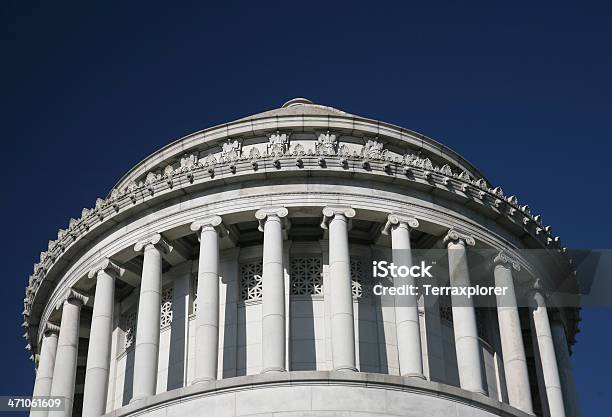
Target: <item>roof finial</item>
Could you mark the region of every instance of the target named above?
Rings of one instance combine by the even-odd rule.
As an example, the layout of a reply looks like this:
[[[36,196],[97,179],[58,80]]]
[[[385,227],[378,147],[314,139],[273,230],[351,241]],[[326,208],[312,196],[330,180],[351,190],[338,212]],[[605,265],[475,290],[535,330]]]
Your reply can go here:
[[[313,102],[305,98],[294,98],[282,104],[282,108],[286,108],[299,105],[310,105],[314,104]]]

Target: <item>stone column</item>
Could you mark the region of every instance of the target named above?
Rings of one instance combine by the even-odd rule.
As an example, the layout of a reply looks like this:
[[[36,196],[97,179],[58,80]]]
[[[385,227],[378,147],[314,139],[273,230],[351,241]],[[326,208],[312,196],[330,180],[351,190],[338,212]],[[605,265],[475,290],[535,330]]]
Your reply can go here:
[[[421,345],[421,337],[417,295],[408,295],[395,296],[395,317],[400,375],[424,378]],[[420,223],[414,218],[398,214],[390,214],[383,230],[384,234],[391,234],[392,242],[392,254],[393,262],[397,267],[401,266],[412,267],[412,259],[410,239],[410,228],[417,228]],[[393,277],[395,287],[405,286],[414,286],[416,280],[412,277]]]
[[[191,230],[199,233],[200,249],[198,265],[197,302],[195,340],[195,366],[194,383],[206,382],[217,379],[219,336],[219,230],[222,224],[222,217],[214,215],[194,222],[191,226]]]
[[[540,359],[542,373],[549,411],[551,417],[566,417],[560,378],[554,344],[548,315],[545,294],[538,279],[530,293],[531,313],[537,344],[536,346],[538,355]]]
[[[41,342],[38,365],[36,372],[36,377],[33,392],[33,397],[42,396],[51,396],[51,391],[54,367],[56,358],[56,353],[58,345],[58,335],[61,328],[54,324],[47,322],[45,330]],[[41,410],[39,411],[30,411],[30,417],[45,417],[49,414],[47,410]]]
[[[63,411],[51,411],[48,413],[54,417],[71,417],[74,397],[79,336],[80,316],[81,307],[87,302],[87,297],[71,288],[68,292],[62,305],[62,315],[52,381],[51,396],[64,397],[66,406]]]
[[[331,320],[332,354],[333,369],[343,371],[357,371],[355,351],[355,336],[353,312],[352,285],[350,271],[349,241],[348,240],[349,220],[355,216],[355,210],[345,206],[328,206],[323,209],[323,220],[321,226],[329,231],[329,279],[331,286],[330,294],[331,298],[330,308]]]
[[[475,311],[472,298],[459,295],[451,295],[454,334],[458,369],[461,388],[478,393],[485,394],[482,375],[480,346],[478,337]],[[470,287],[470,280],[466,249],[467,245],[471,246],[475,245],[474,238],[451,229],[444,238],[448,251],[450,284],[455,287]]]
[[[285,297],[283,259],[283,226],[287,227],[286,218],[288,211],[285,207],[267,207],[257,211],[255,215],[259,222],[259,230],[264,232],[263,263],[262,294],[262,373],[278,371],[285,371],[286,358]]]
[[[497,304],[497,310],[502,352],[509,404],[529,414],[533,414],[533,408],[532,404],[528,371],[516,296],[513,279],[512,270],[520,271],[520,264],[501,251],[494,259],[494,276],[495,286],[499,288],[506,288],[506,295],[496,296]]]
[[[115,278],[121,275],[121,268],[107,258],[89,272],[88,277],[96,280],[96,286],[90,334],[86,369],[82,417],[98,417],[105,414],[110,366],[110,357],[113,321]]]
[[[134,247],[135,252],[144,252],[138,312],[134,366],[133,389],[133,397],[131,402],[142,400],[149,396],[155,395],[157,379],[160,331],[160,320],[162,273],[162,252],[169,253],[171,247],[160,234],[156,234],[137,243]]]
[[[557,360],[562,389],[563,398],[564,398],[566,414],[571,417],[580,417],[580,412],[579,405],[570,359],[565,329],[561,316],[559,312],[552,313],[551,329]]]

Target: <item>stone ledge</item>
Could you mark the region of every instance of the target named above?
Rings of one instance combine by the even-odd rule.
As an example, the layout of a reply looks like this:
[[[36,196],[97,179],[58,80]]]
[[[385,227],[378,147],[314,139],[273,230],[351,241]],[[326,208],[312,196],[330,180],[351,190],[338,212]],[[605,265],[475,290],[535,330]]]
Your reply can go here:
[[[143,414],[157,410],[161,408],[170,407],[200,398],[249,390],[262,390],[275,387],[323,386],[333,386],[380,389],[411,393],[438,398],[480,409],[495,415],[507,417],[533,417],[509,405],[485,396],[467,391],[454,386],[415,378],[373,373],[353,372],[317,371],[290,371],[290,372],[259,374],[229,378],[184,387],[158,394],[139,402],[130,404],[106,414],[105,417],[120,417]]]

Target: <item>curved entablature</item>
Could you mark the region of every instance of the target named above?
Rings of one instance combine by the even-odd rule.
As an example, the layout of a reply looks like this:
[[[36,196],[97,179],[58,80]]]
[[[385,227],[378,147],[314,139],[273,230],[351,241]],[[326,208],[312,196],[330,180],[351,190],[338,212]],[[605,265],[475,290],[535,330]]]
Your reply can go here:
[[[103,230],[158,202],[166,201],[186,191],[195,193],[204,187],[248,180],[248,176],[258,174],[270,179],[280,176],[292,175],[302,177],[304,171],[317,172],[330,172],[338,176],[373,179],[383,182],[393,181],[398,185],[424,190],[434,194],[447,195],[449,199],[461,201],[465,204],[486,212],[489,218],[504,217],[508,224],[504,225],[518,235],[527,233],[531,241],[523,241],[525,245],[548,248],[554,253],[561,253],[562,249],[536,217],[530,214],[527,207],[519,207],[513,198],[504,197],[500,189],[490,189],[483,181],[465,180],[458,175],[448,176],[438,167],[426,168],[397,162],[349,156],[345,158],[334,156],[322,157],[303,155],[277,155],[249,160],[235,160],[234,170],[229,163],[222,163],[207,167],[196,163],[183,170],[175,172],[170,176],[142,184],[128,193],[105,200],[99,200],[96,208],[84,211],[84,218],[71,221],[69,229],[60,232],[58,241],[52,243],[36,268],[27,291],[26,304],[26,325],[37,290],[49,273],[57,274],[67,263],[63,258],[74,259],[78,250],[83,248],[84,243],[95,238],[97,229]],[[505,245],[500,242],[500,248]]]
[[[84,209],[81,219],[72,219],[67,230],[60,230],[57,241],[50,241],[48,251],[41,253],[40,263],[36,264],[26,292],[25,306],[26,324],[36,292],[47,274],[56,265],[64,265],[63,257],[66,250],[87,236],[100,225],[107,222],[112,224],[129,212],[137,211],[138,206],[145,208],[157,201],[164,201],[181,190],[188,192],[206,186],[234,181],[245,181],[249,175],[264,174],[270,178],[280,175],[303,175],[304,171],[330,171],[341,175],[367,178],[386,182],[392,180],[405,186],[428,190],[432,193],[440,193],[452,199],[457,199],[487,212],[489,217],[504,216],[508,228],[519,235],[526,234],[530,239],[523,239],[526,247],[547,248],[562,254],[564,250],[559,244],[559,239],[550,235],[550,227],[542,225],[540,216],[532,216],[528,206],[520,206],[515,197],[506,197],[500,188],[490,188],[483,179],[477,181],[453,172],[449,167],[437,167],[425,160],[417,159],[409,162],[405,159],[393,161],[377,157],[368,158],[361,155],[327,156],[297,152],[293,154],[281,154],[261,155],[246,159],[230,160],[207,165],[192,159],[181,169],[153,177],[122,193],[117,193],[105,200],[99,199],[92,210]]]

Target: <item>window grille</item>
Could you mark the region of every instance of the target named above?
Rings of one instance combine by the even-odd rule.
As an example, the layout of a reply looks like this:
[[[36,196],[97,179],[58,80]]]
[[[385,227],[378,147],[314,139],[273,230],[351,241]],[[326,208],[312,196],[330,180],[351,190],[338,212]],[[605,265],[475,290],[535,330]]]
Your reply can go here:
[[[317,257],[299,257],[291,259],[290,266],[291,295],[317,295],[323,293],[322,262],[321,258]]]
[[[172,320],[172,310],[173,288],[171,287],[162,290],[161,307],[160,328],[163,328],[171,324]]]
[[[254,262],[244,263],[240,265],[240,297],[241,301],[252,301],[261,300],[262,296],[262,285],[263,263],[262,261],[256,261]]]

